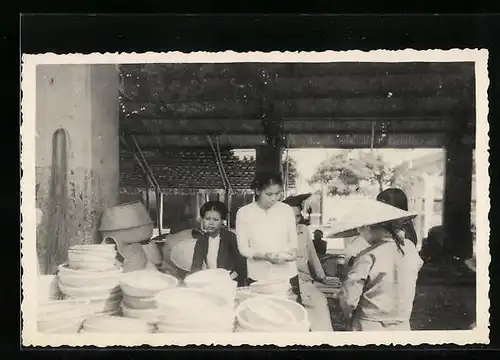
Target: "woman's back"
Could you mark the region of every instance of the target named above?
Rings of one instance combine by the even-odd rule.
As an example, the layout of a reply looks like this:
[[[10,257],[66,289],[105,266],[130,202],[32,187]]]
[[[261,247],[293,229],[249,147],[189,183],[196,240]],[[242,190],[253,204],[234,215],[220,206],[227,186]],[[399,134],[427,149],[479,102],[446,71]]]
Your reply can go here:
[[[419,256],[413,243],[406,239],[404,245],[400,247],[404,251],[404,256],[393,241],[388,241],[372,246],[361,253],[356,259],[349,275],[349,281],[365,277],[364,287],[357,310],[359,318],[374,321],[408,321],[412,310],[418,273],[423,263]]]

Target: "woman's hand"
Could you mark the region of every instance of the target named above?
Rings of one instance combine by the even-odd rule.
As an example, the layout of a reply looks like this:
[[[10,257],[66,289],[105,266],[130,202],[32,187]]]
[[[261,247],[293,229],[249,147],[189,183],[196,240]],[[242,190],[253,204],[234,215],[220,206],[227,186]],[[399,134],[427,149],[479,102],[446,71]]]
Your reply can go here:
[[[268,252],[266,253],[256,253],[253,257],[253,259],[258,260],[262,260],[267,261],[273,264],[283,264],[287,262],[295,261],[296,257],[294,253],[292,252],[277,252],[279,253],[272,252]]]
[[[297,261],[297,256],[295,251],[290,251],[285,253],[284,252],[284,257],[287,262]]]
[[[326,278],[326,274],[325,276],[318,276],[316,275],[312,278],[316,281],[321,283],[325,283]]]
[[[294,253],[290,252],[281,252],[277,253],[270,253],[268,257],[270,262],[274,264],[283,264],[287,262],[291,262],[296,260],[296,257]]]
[[[271,262],[273,264],[281,264],[285,263],[285,259],[279,254],[281,253],[266,253],[267,259],[267,261]]]

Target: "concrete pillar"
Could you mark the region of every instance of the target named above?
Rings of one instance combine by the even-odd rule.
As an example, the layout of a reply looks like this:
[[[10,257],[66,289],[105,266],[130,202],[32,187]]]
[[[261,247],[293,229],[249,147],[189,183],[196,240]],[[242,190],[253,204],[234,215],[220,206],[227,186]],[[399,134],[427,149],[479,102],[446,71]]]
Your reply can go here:
[[[97,230],[100,217],[104,208],[117,203],[119,196],[119,171],[118,114],[119,76],[115,65],[69,65],[38,65],[36,72],[36,204],[45,213],[37,233],[37,252],[46,273],[53,273],[58,265],[67,260],[67,247],[72,244],[95,243],[100,241]],[[67,152],[66,199],[62,211],[64,230],[60,235],[54,234],[49,225],[54,199],[50,197],[51,187],[53,148],[52,143],[53,134],[59,129],[63,129],[67,135]],[[59,250],[55,252],[46,249],[54,248],[48,242],[59,241]]]
[[[453,118],[445,148],[446,152],[445,179],[443,205],[443,226],[445,237],[445,250],[447,254],[455,256],[463,260],[472,257],[473,242],[471,228],[471,192],[472,176],[473,154],[473,144],[469,143],[466,138],[467,130],[467,117],[458,115],[456,118]]]
[[[256,170],[257,172],[261,171],[282,172],[282,148],[277,146],[268,145],[266,146],[261,146],[256,148]]]

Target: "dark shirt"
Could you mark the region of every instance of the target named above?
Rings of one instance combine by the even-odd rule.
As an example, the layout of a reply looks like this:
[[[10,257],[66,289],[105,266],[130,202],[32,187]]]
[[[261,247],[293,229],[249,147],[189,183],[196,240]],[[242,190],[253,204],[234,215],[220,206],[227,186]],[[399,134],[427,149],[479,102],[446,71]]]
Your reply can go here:
[[[322,256],[326,254],[327,248],[327,243],[325,240],[319,239],[313,239],[313,243],[318,256]]]
[[[243,257],[238,250],[236,236],[233,232],[223,229],[220,234],[220,241],[217,259],[217,267],[236,272],[238,275],[236,279],[238,286],[245,286],[247,278],[247,269],[246,258]],[[206,263],[207,254],[208,254],[209,237],[208,233],[204,233],[197,239],[194,250],[191,271],[192,272],[200,271],[203,267],[203,263]]]

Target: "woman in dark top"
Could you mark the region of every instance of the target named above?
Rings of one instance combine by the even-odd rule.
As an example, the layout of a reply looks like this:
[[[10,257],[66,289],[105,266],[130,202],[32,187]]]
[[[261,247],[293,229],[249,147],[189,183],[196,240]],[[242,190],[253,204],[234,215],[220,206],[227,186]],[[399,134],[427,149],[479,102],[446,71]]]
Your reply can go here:
[[[327,247],[327,243],[323,238],[323,231],[316,229],[313,234],[313,243],[317,253],[319,257],[326,255]]]
[[[217,201],[209,201],[200,208],[200,213],[202,220],[204,233],[197,239],[194,250],[191,272],[199,271],[205,268],[211,269],[216,268],[222,268],[230,271],[237,282],[239,286],[245,286],[247,275],[246,259],[239,252],[237,245],[236,235],[223,227],[223,220],[227,218],[228,211],[224,203]]]
[[[408,211],[408,200],[406,195],[401,189],[395,188],[389,188],[379,193],[376,200],[398,208],[405,211]],[[403,225],[403,229],[405,232],[405,238],[411,241],[416,247],[417,243],[417,235],[412,221],[411,220]]]

